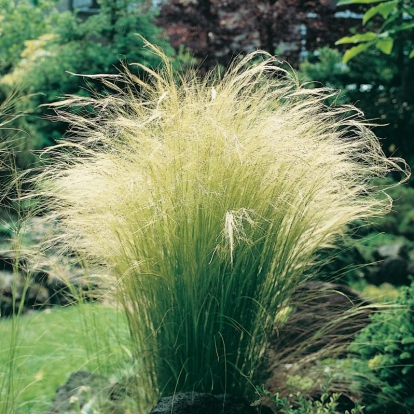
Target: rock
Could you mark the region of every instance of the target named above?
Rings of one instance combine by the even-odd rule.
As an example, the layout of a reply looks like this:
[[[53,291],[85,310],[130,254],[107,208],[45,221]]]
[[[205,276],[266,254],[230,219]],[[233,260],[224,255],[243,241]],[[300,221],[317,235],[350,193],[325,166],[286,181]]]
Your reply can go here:
[[[253,414],[258,413],[267,414],[271,414],[272,410],[266,406],[257,407],[253,407],[245,400],[241,398],[229,395],[216,395],[192,392],[186,393],[179,393],[173,396],[161,398],[156,407],[151,410],[150,414],[238,414]]]
[[[0,317],[9,317],[15,313],[18,309],[20,305],[23,293],[24,280],[21,274],[17,274],[17,280],[15,280],[15,276],[11,272],[5,271],[0,271]],[[12,285],[16,282],[15,286]],[[14,310],[13,307],[13,301],[14,303]],[[12,299],[14,294],[14,300]]]
[[[24,247],[17,256],[13,251],[13,235],[1,245],[0,256],[0,317],[7,317],[16,313],[22,300],[24,301],[24,305],[20,310],[24,313],[31,309],[40,309],[55,305],[64,306],[74,303],[74,294],[82,299],[90,301],[96,300],[97,281],[91,282],[85,276],[86,271],[79,266],[78,257],[67,252],[62,254],[62,247],[56,242],[51,243],[46,241],[56,239],[54,224],[42,217],[32,217],[24,227]],[[12,289],[13,281],[17,276],[17,287]],[[13,294],[15,298],[15,305],[13,310]]]
[[[45,287],[37,283],[33,283],[28,287],[25,298],[25,306],[36,309],[37,308],[46,306],[50,305],[50,301],[49,290]]]
[[[407,260],[409,259],[407,247],[402,244],[397,243],[397,244],[388,245],[384,245],[377,248],[374,252],[374,258],[377,260],[383,260],[392,257],[399,257]]]
[[[408,264],[407,269],[408,274],[412,276],[414,276],[414,262],[410,261]]]
[[[0,254],[0,271],[4,271],[12,273],[15,271],[16,263],[15,265],[16,258],[16,254],[15,254],[11,251],[1,251]],[[19,271],[23,269],[27,266],[27,262],[26,261],[23,257],[19,257],[17,267]]]
[[[86,371],[78,371],[71,374],[69,378],[65,384],[59,387],[47,414],[55,414],[59,413],[63,414],[77,414],[80,412],[93,412],[86,409],[92,409],[94,403],[97,399],[97,396],[101,391],[105,387],[106,383],[104,378]]]
[[[128,396],[123,393],[114,399],[112,393],[115,386],[103,377],[86,371],[78,371],[71,374],[69,378],[65,384],[59,387],[47,414],[77,414],[81,412],[98,412],[99,407],[98,403],[99,399],[107,401],[111,400],[118,404],[120,398]],[[249,402],[244,399],[230,395],[216,395],[192,392],[193,393],[178,393],[172,397],[162,397],[157,405],[149,414],[255,414],[259,413],[266,414],[273,414],[272,410],[265,406],[253,407]]]
[[[408,268],[408,261],[400,257],[389,257],[379,264],[377,271],[374,275],[375,284],[389,283],[395,286],[408,285],[410,284]]]
[[[410,280],[409,275],[412,271],[414,265],[409,261],[408,248],[402,244],[395,244],[391,245],[386,245],[378,247],[374,253],[374,258],[379,261],[373,269],[366,277],[369,283],[379,286],[384,283],[389,283],[395,286],[408,285],[410,284]]]

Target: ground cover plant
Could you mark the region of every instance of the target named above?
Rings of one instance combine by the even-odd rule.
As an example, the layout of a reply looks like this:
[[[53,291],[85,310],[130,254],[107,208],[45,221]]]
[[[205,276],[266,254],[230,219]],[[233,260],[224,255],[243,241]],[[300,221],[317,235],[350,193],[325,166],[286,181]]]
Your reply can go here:
[[[404,287],[395,301],[397,307],[372,315],[372,322],[361,331],[350,348],[354,361],[354,374],[362,390],[367,413],[414,413],[414,385],[412,380],[414,367],[414,283],[409,287]]]
[[[259,52],[248,55],[222,76],[217,71],[201,81],[194,73],[178,75],[162,52],[148,45],[165,62],[158,71],[138,64],[148,75],[145,82],[129,73],[99,77],[114,94],[91,98],[71,97],[56,106],[58,118],[72,125],[66,141],[49,150],[51,163],[40,177],[36,195],[64,232],[60,241],[92,263],[109,268],[114,278],[106,276],[101,282],[109,285],[124,308],[133,344],[133,357],[139,361],[150,407],[162,395],[183,391],[199,391],[252,396],[254,382],[261,367],[269,333],[277,326],[279,312],[286,308],[295,289],[312,275],[312,266],[318,263],[318,251],[332,245],[348,223],[381,214],[389,208],[389,200],[377,196],[378,189],[370,184],[373,178],[384,176],[391,170],[401,170],[394,160],[386,159],[376,138],[351,107],[326,107],[323,103],[330,91],[322,89],[303,89],[294,77],[282,71],[273,57]],[[63,109],[76,106],[77,114]]]
[[[332,393],[330,389],[330,382],[331,380],[328,376],[326,385],[322,385],[321,389],[322,393],[319,399],[312,399],[308,398],[298,391],[293,395],[289,395],[295,399],[295,405],[292,405],[288,398],[282,397],[277,393],[273,395],[267,391],[259,387],[257,390],[259,395],[263,395],[270,399],[270,405],[277,407],[278,413],[285,414],[337,414],[339,411],[339,399],[341,395],[340,393]],[[345,414],[357,414],[363,412],[364,407],[355,403],[355,407],[350,410],[345,410]],[[259,399],[257,403],[262,402]]]

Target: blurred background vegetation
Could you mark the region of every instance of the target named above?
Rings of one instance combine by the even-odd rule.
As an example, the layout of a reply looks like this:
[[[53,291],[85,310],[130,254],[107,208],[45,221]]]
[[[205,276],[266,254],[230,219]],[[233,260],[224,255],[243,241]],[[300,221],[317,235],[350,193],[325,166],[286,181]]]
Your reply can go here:
[[[15,126],[24,129],[29,135],[24,146],[28,149],[38,149],[49,145],[65,133],[65,126],[44,120],[50,113],[45,105],[58,99],[65,94],[88,94],[88,88],[94,88],[101,92],[102,85],[73,74],[88,75],[102,73],[116,74],[123,64],[140,63],[154,67],[159,63],[155,55],[142,48],[143,42],[136,34],[161,47],[182,66],[191,64],[199,68],[201,75],[219,63],[225,68],[240,55],[259,49],[275,54],[298,71],[301,80],[318,82],[341,91],[339,103],[353,103],[364,112],[366,117],[376,123],[375,132],[382,140],[386,154],[403,156],[410,164],[414,163],[413,127],[414,123],[414,60],[409,57],[413,44],[412,4],[409,0],[387,1],[374,0],[369,2],[344,1],[338,5],[335,1],[271,0],[228,1],[206,0],[93,0],[0,0],[0,100],[4,99],[16,86],[27,96],[19,102],[19,109],[28,115],[15,122]],[[373,8],[371,3],[382,5],[392,10],[405,9],[397,17],[390,12],[395,27],[401,18],[405,27],[392,34],[388,26],[386,42],[383,35],[380,42],[364,42],[363,36],[381,30],[384,12],[379,11],[362,26],[364,12]],[[365,47],[364,53],[342,60],[347,37],[350,43]],[[24,167],[30,163],[28,152],[22,152],[18,157],[18,165]],[[361,32],[359,37],[347,36]]]
[[[126,64],[137,77],[144,76],[135,62],[155,68],[159,65],[159,58],[144,47],[142,37],[161,48],[181,68],[192,66],[198,68],[201,76],[218,64],[225,68],[241,55],[260,49],[276,55],[297,71],[300,81],[309,82],[309,87],[324,85],[341,91],[333,104],[353,104],[363,112],[368,120],[372,120],[374,132],[380,137],[386,155],[403,157],[410,166],[414,166],[414,6],[413,0],[302,0],[0,0],[0,140],[4,150],[4,162],[0,166],[0,187],[7,196],[2,200],[9,213],[16,208],[13,201],[17,191],[13,183],[13,173],[3,166],[15,166],[20,173],[39,166],[39,160],[33,153],[59,141],[67,131],[67,125],[53,121],[53,113],[47,105],[69,94],[87,96],[93,91],[106,94],[105,86],[90,77],[74,75],[117,74]],[[382,412],[411,412],[414,408],[414,388],[408,379],[397,384],[396,378],[408,378],[413,370],[385,369],[390,364],[397,366],[396,357],[412,365],[414,356],[413,289],[404,288],[412,283],[414,272],[414,190],[412,182],[388,191],[395,201],[393,211],[386,217],[373,221],[371,227],[354,225],[351,238],[345,238],[334,259],[320,270],[320,279],[347,284],[360,291],[374,301],[393,299],[402,291],[399,302],[405,306],[404,311],[395,310],[394,319],[401,322],[385,329],[384,317],[377,317],[371,327],[358,338],[365,346],[354,345],[353,351],[360,361],[358,366],[373,385],[375,396],[391,395],[395,392],[405,398],[409,407],[381,406]],[[0,227],[0,233],[4,240],[12,236],[13,230],[6,217]],[[379,358],[377,343],[382,341],[400,343],[401,347],[385,348]],[[369,412],[379,412],[377,398],[364,400]],[[389,181],[377,185],[392,187],[399,177],[389,177]],[[8,105],[10,96],[16,96],[12,104]]]

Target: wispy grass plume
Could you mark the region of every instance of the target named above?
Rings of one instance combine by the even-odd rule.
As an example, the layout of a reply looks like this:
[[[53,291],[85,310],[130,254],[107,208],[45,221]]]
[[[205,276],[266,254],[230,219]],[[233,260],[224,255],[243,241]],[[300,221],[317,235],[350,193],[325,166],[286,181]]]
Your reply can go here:
[[[349,222],[384,213],[389,207],[370,185],[370,180],[399,167],[396,160],[386,160],[376,136],[358,119],[361,115],[352,107],[326,107],[323,103],[330,90],[303,89],[295,79],[277,67],[278,62],[262,51],[247,56],[222,76],[214,73],[202,81],[193,73],[177,75],[165,57],[163,67],[157,72],[142,66],[148,75],[145,83],[128,72],[115,76],[99,76],[114,94],[91,98],[71,97],[56,106],[58,117],[72,124],[72,132],[65,142],[52,149],[51,163],[40,180],[38,189],[48,210],[54,211],[64,231],[64,241],[90,259],[111,268],[114,276],[101,281],[112,285],[124,307],[135,346],[135,356],[142,360],[144,382],[154,393],[153,398],[178,391],[192,390],[243,395],[250,392],[249,382],[254,379],[263,356],[268,334],[276,323],[279,310],[284,309],[292,293],[318,261],[318,251],[331,245]],[[67,112],[64,107],[75,107],[77,111]]]

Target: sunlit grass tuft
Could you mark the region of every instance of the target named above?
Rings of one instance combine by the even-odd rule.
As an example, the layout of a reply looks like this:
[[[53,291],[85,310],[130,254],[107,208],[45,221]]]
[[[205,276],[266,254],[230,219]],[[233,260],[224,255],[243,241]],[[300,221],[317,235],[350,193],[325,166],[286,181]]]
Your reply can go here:
[[[349,222],[384,213],[389,207],[389,201],[377,196],[370,184],[372,178],[384,176],[389,170],[400,170],[395,160],[386,160],[376,136],[359,120],[360,114],[352,107],[326,107],[323,103],[330,90],[303,89],[294,78],[279,69],[275,58],[257,51],[243,59],[222,77],[214,73],[202,81],[194,73],[178,76],[165,58],[163,68],[156,72],[144,67],[149,79],[146,83],[129,73],[100,78],[114,91],[113,95],[90,98],[73,97],[57,105],[59,119],[71,123],[72,133],[68,140],[51,150],[53,162],[47,169],[38,188],[47,209],[54,212],[64,231],[63,241],[91,260],[109,267],[115,277],[102,280],[113,288],[124,307],[134,345],[134,357],[141,360],[152,403],[159,395],[189,390],[246,395],[261,363],[268,335],[273,329],[279,311],[285,309],[293,291],[310,275],[320,249],[332,246]],[[75,107],[77,115],[64,110],[65,106]]]

